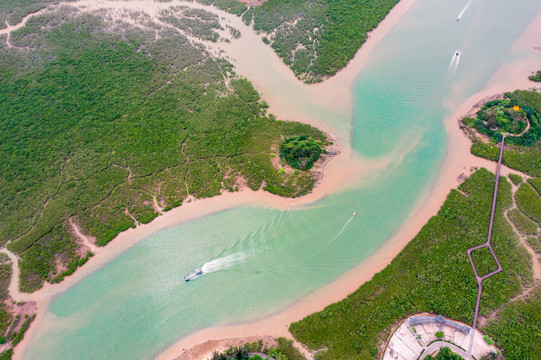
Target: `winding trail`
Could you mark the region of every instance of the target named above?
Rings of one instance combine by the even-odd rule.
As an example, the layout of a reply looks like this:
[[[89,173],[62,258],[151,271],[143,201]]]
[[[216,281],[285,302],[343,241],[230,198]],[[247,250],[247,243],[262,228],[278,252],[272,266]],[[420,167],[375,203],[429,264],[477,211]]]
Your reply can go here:
[[[13,253],[6,248],[1,248],[0,252],[6,254],[10,259],[12,263],[12,273],[8,289],[11,297],[15,302],[24,301],[28,299],[23,299],[19,290],[19,276],[20,272],[19,265],[19,258]]]
[[[80,228],[73,219],[71,219],[68,221],[73,231],[78,238],[79,238],[83,245],[87,247],[95,254],[99,251],[99,247],[95,244],[95,241],[88,236],[82,233],[81,229]]]
[[[18,23],[14,25],[10,25],[6,23],[8,25],[5,29],[0,29],[0,35],[4,35],[5,34],[7,35],[6,42],[8,47],[12,47],[15,46],[10,43],[10,36],[12,32],[17,30],[25,26],[27,22],[30,18],[50,11],[47,7],[37,11],[29,14],[23,17],[21,22]]]

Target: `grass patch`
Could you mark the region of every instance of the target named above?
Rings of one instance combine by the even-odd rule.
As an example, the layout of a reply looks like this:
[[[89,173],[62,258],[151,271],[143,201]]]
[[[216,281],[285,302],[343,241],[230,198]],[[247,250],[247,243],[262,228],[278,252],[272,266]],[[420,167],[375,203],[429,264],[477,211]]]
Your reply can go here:
[[[541,353],[541,343],[539,340],[539,334],[541,334],[541,303],[541,287],[537,286],[526,299],[520,299],[506,305],[498,314],[498,318],[494,320],[490,320],[487,325],[482,330],[496,340],[496,345],[503,349],[503,354],[505,358],[510,360],[537,359]]]
[[[517,229],[521,234],[526,236],[531,235],[537,235],[539,230],[539,225],[530,219],[526,216],[518,209],[513,209],[508,212],[508,217],[513,223]]]
[[[509,174],[509,176],[508,176],[514,185],[520,185],[518,184],[522,183],[523,179],[520,175],[514,174]]]
[[[535,189],[527,183],[523,183],[516,192],[515,197],[516,202],[519,209],[529,218],[541,225],[541,198]]]
[[[472,259],[475,265],[478,275],[482,277],[483,276],[493,271],[497,270],[497,264],[488,247],[484,247],[475,250],[471,252]]]
[[[527,180],[529,184],[533,186],[540,195],[541,193],[541,178],[537,177],[538,178],[530,178]]]
[[[0,335],[5,334],[7,330],[13,319],[13,315],[4,302],[5,299],[6,301],[9,297],[9,293],[8,289],[12,274],[12,263],[8,256],[4,253],[0,253]]]
[[[537,237],[529,237],[527,240],[527,241],[529,245],[537,254],[541,254],[541,240],[539,236]],[[534,261],[536,261],[535,258]]]

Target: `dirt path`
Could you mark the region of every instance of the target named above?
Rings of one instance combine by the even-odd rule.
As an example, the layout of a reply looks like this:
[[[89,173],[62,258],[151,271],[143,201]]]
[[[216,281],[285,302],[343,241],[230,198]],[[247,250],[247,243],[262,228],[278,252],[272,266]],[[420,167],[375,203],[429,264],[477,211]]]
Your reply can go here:
[[[10,259],[12,263],[12,275],[10,281],[9,288],[8,286],[9,294],[15,302],[23,301],[27,300],[23,294],[19,291],[19,276],[20,272],[19,265],[19,261],[18,257],[6,248],[1,248],[0,252],[5,253]]]

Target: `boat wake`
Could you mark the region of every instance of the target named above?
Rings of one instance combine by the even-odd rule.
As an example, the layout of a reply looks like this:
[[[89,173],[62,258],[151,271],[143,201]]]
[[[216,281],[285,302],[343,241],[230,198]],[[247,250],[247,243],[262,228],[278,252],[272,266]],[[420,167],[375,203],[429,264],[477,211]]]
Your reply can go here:
[[[218,271],[223,270],[241,262],[247,257],[248,253],[246,252],[239,252],[234,254],[226,256],[221,258],[215,259],[205,263],[201,268],[203,272],[203,275],[214,272]]]
[[[340,237],[347,227],[351,222],[354,218],[356,214],[356,211],[346,222],[336,235],[325,244],[316,251],[313,256],[315,256],[325,249],[326,248]]]
[[[465,6],[460,13],[457,18],[457,22],[458,21],[461,19],[465,12],[468,8],[473,0],[470,0]]]
[[[336,240],[344,231],[346,228],[350,223],[353,219],[355,215],[352,215],[349,219],[344,225],[341,229],[331,241],[332,242]]]
[[[452,57],[447,73],[448,76],[451,72],[452,70],[453,78],[456,74],[456,72],[459,65],[461,53],[460,50],[456,50]]]

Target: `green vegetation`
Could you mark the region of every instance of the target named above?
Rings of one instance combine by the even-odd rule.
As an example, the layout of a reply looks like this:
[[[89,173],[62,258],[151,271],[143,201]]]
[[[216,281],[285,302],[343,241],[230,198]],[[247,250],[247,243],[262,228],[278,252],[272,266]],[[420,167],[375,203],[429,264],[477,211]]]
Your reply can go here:
[[[514,185],[520,185],[518,184],[522,183],[523,179],[520,175],[513,174],[509,174],[509,176],[508,176]]]
[[[531,147],[506,146],[502,162],[507,166],[511,168],[532,176],[541,177],[541,142],[538,142],[537,144]],[[486,144],[482,142],[474,142],[471,147],[471,151],[474,155],[491,160],[497,161],[499,154],[499,148],[491,144]]]
[[[493,187],[493,174],[481,168],[460,185],[458,190],[452,190],[437,215],[430,219],[417,235],[387,267],[346,298],[290,326],[292,334],[311,349],[323,349],[318,354],[318,360],[331,359],[379,359],[377,348],[388,336],[392,327],[411,314],[426,312],[442,315],[468,323],[472,321],[477,291],[477,285],[466,254],[466,249],[486,242]],[[488,336],[488,343],[493,338],[498,346],[503,348],[505,357],[510,360],[535,359],[541,352],[539,347],[541,291],[539,285],[526,300],[509,301],[533,285],[530,254],[519,243],[504,215],[505,210],[512,206],[511,185],[501,177],[495,216],[492,242],[494,250],[502,265],[503,271],[485,280],[479,316],[487,318],[497,312],[497,319],[491,320],[483,330]],[[475,137],[471,153],[496,161],[500,150],[495,146],[497,127],[518,133],[520,125],[509,123],[519,118],[513,118],[509,105],[518,106],[517,112],[529,117],[531,127],[524,135],[508,138],[503,159],[504,164],[536,178],[529,178],[526,183],[519,175],[509,176],[513,182],[520,186],[514,197],[519,208],[508,212],[509,218],[524,235],[537,234],[541,208],[541,144],[539,140],[539,114],[541,110],[541,95],[533,91],[518,91],[507,95],[507,100],[486,106],[483,123],[493,136],[489,145],[482,142],[472,130],[478,122],[474,119],[464,119],[465,128]],[[481,275],[496,268],[492,254],[485,248],[473,252],[474,261]],[[541,252],[541,242],[539,236],[528,238],[528,242],[536,252]],[[487,354],[483,359],[496,359],[500,354]],[[437,356],[453,356],[448,352]],[[492,122],[496,131],[487,125]]]
[[[502,134],[509,134],[506,140],[506,144],[510,145],[527,146],[533,146],[541,137],[541,122],[539,112],[531,106],[522,101],[518,91],[514,93],[506,93],[506,99],[489,101],[478,111],[476,119],[467,118],[463,119],[463,124],[467,126],[475,129],[481,134],[487,135],[492,143],[500,142],[502,138]]]
[[[539,194],[541,194],[541,178],[529,178],[528,181],[528,183],[534,187]]]
[[[499,358],[501,354],[499,351],[494,351],[496,352],[492,352],[481,357],[480,360],[495,360]]]
[[[488,345],[492,345],[494,344],[494,340],[489,336],[488,335],[484,335],[483,338]]]
[[[180,6],[165,10],[161,10],[159,18],[160,20],[190,35],[202,40],[209,40],[215,42],[220,38],[219,33],[215,30],[224,30],[220,24],[219,19],[217,15],[201,9],[195,9]]]
[[[439,353],[434,357],[430,355],[426,356],[425,359],[428,360],[464,360],[462,357],[457,354],[453,352],[448,347],[444,347],[442,348],[441,348]]]
[[[13,316],[10,310],[4,301],[9,299],[9,295],[8,290],[9,285],[12,274],[12,264],[8,256],[4,253],[0,253],[0,335],[5,334],[13,318]]]
[[[255,30],[265,33],[273,49],[294,72],[297,77],[309,83],[321,81],[333,75],[350,61],[368,37],[368,32],[374,29],[385,17],[399,0],[370,0],[359,2],[353,2],[346,0],[325,1],[313,0],[270,0],[257,7],[252,8],[243,15],[244,22],[248,24],[252,23]]]
[[[446,316],[468,323],[473,320],[477,290],[477,286],[466,252],[468,248],[486,242],[495,175],[481,168],[459,186],[460,191],[452,190],[438,214],[430,219],[420,232],[386,268],[342,301],[329,306],[322,311],[291,325],[290,330],[295,337],[312,349],[328,348],[320,354],[320,359],[372,359],[378,356],[375,346],[386,339],[393,325],[411,314],[425,311]],[[500,184],[494,227],[493,247],[503,266],[503,271],[485,281],[480,311],[481,316],[487,316],[518,294],[532,282],[529,255],[519,244],[503,214],[504,210],[512,206],[511,185],[502,177]]]
[[[67,266],[67,270],[64,271],[58,275],[53,278],[50,282],[53,283],[57,283],[61,282],[64,278],[65,277],[70,275],[74,273],[77,268],[83,265],[93,256],[93,252],[88,252],[85,257],[77,256],[76,256],[69,262]]]
[[[527,183],[523,183],[516,192],[515,197],[516,202],[519,209],[529,218],[541,225],[541,199],[539,195],[535,189]]]
[[[319,143],[312,138],[309,138],[305,136],[300,136],[298,137],[291,137],[283,141],[280,146],[280,155],[293,169],[307,170],[311,168],[314,162],[318,160],[323,150]]]
[[[515,200],[518,208],[508,212],[509,219],[514,223],[518,231],[525,236],[532,235],[527,240],[529,246],[537,253],[541,253],[541,242],[538,234],[541,221],[541,200],[539,195],[541,188],[541,145],[538,129],[536,134],[530,129],[525,135],[532,132],[532,136],[523,143],[506,142],[503,159],[503,163],[526,174],[536,177],[523,182],[517,176],[516,181],[510,176],[513,182],[520,186],[515,194]],[[541,289],[538,285],[527,298],[518,300],[505,304],[494,319],[490,320],[483,330],[487,335],[486,339],[489,344],[495,340],[498,347],[502,348],[506,359],[536,359],[541,352],[539,345],[539,335],[541,331],[541,321],[539,309],[541,308]],[[529,114],[535,112],[531,119],[539,119],[538,115],[541,111],[541,94],[534,91],[516,91],[506,94],[507,98],[523,109]],[[473,144],[471,149],[473,154],[493,160],[497,159],[498,150],[493,144],[486,144],[478,141]],[[486,358],[495,359],[498,354],[494,354]],[[532,128],[539,125],[531,122]]]
[[[484,331],[496,340],[496,345],[503,349],[503,354],[505,358],[511,360],[534,359],[538,359],[541,352],[541,344],[540,340],[541,328],[541,292],[541,286],[537,286],[526,298],[514,301],[506,305],[498,314],[497,318],[488,322],[484,329]]]
[[[541,82],[541,70],[538,70],[536,74],[529,76],[530,81]]]
[[[541,254],[541,237],[537,236],[539,237],[529,237],[527,240],[527,241],[529,245],[537,254]]]
[[[526,113],[530,121],[531,128],[523,135],[519,137],[511,136],[506,139],[506,147],[504,151],[503,163],[509,167],[535,177],[541,177],[541,142],[537,140],[541,137],[541,125],[539,120],[541,112],[541,93],[534,91],[518,90],[512,93],[506,93],[507,101],[520,107],[522,111]],[[471,151],[474,155],[496,161],[499,155],[499,149],[492,143],[485,143],[481,141],[474,135]],[[478,120],[466,118],[462,121],[467,128],[473,128],[477,123],[480,127]],[[492,141],[502,138],[499,132],[489,129],[485,132],[490,136]]]
[[[117,24],[113,31],[98,19],[89,15],[77,16],[68,11],[30,18],[26,26],[12,33],[10,40],[14,46],[28,47],[31,51],[9,48],[0,48],[0,166],[3,170],[0,174],[0,242],[20,257],[21,291],[31,292],[41,287],[44,281],[58,282],[85,263],[88,257],[81,259],[77,240],[69,221],[75,222],[85,234],[93,235],[100,246],[107,244],[120,232],[155,219],[158,213],[181,205],[188,196],[199,198],[214,196],[224,191],[237,191],[242,181],[255,191],[265,183],[264,190],[283,196],[294,197],[304,195],[312,189],[314,181],[307,172],[282,173],[273,166],[270,154],[277,151],[282,139],[303,135],[325,143],[326,135],[311,126],[276,120],[274,116],[266,114],[267,105],[248,81],[235,76],[231,64],[224,60],[214,58],[171,28],[146,31]],[[185,19],[174,26],[182,26],[195,36],[204,37],[216,29],[215,17],[210,13],[181,9]],[[228,7],[228,2],[214,1],[214,5]]]
[[[15,334],[14,332],[15,335],[12,340],[12,346],[15,347],[23,338],[25,333],[29,328],[31,323],[35,318],[36,314],[31,316],[25,315],[25,319],[20,328]]]
[[[439,331],[437,332],[436,332],[435,336],[440,339],[444,337],[444,333],[443,331]]]
[[[9,349],[1,353],[0,354],[0,360],[11,360],[13,355],[13,350],[14,349],[10,348]]]
[[[213,5],[220,9],[221,9],[230,13],[237,14],[235,15],[240,16],[247,10],[247,6],[243,3],[239,1],[235,0],[195,0],[198,2],[205,5]]]
[[[33,13],[45,8],[50,5],[59,3],[59,0],[2,0],[0,3],[0,29],[7,27],[7,24],[14,25],[22,21],[23,17],[31,13]]]
[[[257,353],[264,354],[276,360],[307,360],[298,349],[294,347],[292,340],[288,340],[284,338],[277,338],[278,347],[264,348],[263,345],[263,341],[261,340],[251,343],[247,343],[240,347],[231,347],[222,353],[215,352],[210,360],[220,360],[237,359],[242,360],[247,359],[258,360],[263,358],[259,355],[251,355],[249,354]]]
[[[281,337],[276,339],[278,343],[278,347],[269,351],[269,355],[275,359],[294,360],[307,360],[298,349],[293,345],[293,341]]]
[[[508,212],[508,217],[513,223],[517,229],[521,234],[526,236],[531,235],[538,235],[539,225],[527,217],[518,209],[513,209]]]
[[[479,276],[484,276],[493,271],[497,270],[497,264],[488,247],[483,247],[472,251],[471,256],[476,268],[477,272]]]

